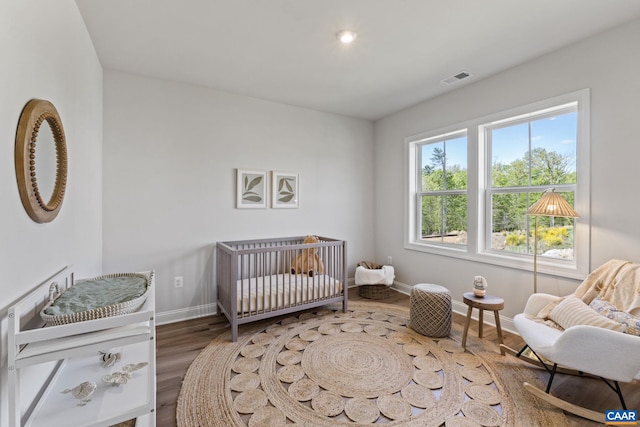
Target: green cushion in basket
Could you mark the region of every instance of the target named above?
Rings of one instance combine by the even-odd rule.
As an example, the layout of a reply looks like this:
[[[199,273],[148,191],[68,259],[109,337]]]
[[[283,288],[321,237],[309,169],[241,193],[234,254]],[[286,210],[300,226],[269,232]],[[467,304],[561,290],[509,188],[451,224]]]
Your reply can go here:
[[[61,296],[56,299],[51,306],[47,307],[43,312],[48,315],[55,316],[72,314],[126,302],[137,298],[143,295],[147,289],[147,279],[143,276],[128,275],[120,277],[112,277],[93,279],[86,281],[78,282],[63,292]]]

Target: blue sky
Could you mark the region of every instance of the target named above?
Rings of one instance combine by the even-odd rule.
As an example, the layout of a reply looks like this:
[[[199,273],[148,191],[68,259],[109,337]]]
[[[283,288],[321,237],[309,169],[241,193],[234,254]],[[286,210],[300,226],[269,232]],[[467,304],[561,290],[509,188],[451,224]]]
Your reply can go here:
[[[576,131],[577,113],[573,112],[552,117],[531,121],[531,140],[533,149],[541,147],[549,151],[553,151],[576,158]],[[493,130],[492,141],[493,146],[492,161],[507,164],[514,160],[522,158],[529,149],[528,142],[528,122]],[[454,165],[460,165],[462,169],[466,169],[467,148],[466,137],[460,137],[446,141],[447,165],[450,167]],[[425,146],[423,150],[422,167],[431,163],[431,154],[435,147],[444,148],[442,142]]]
[[[554,151],[562,155],[566,155],[576,158],[576,127],[577,113],[573,112],[549,118],[531,121],[531,140],[532,148],[544,148],[548,151]],[[510,126],[493,131],[493,140],[492,161],[507,164],[516,159],[522,158],[528,150],[528,123],[523,123],[518,125]]]
[[[436,147],[442,149],[446,149],[447,167],[451,168],[454,165],[459,165],[461,169],[467,169],[467,137],[459,137],[450,140],[446,140],[444,145],[442,142],[427,145],[423,147],[422,163],[422,167],[431,163],[431,159],[433,151]]]

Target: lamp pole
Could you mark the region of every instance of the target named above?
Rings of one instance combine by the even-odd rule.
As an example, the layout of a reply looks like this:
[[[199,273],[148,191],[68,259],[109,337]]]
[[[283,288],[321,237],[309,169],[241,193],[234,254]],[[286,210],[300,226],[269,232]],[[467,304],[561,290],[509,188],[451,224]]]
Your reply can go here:
[[[533,250],[534,254],[534,293],[537,293],[537,243],[538,221],[538,216],[548,216],[552,218],[556,217],[579,218],[578,214],[567,202],[561,195],[555,193],[555,189],[551,188],[546,190],[538,200],[528,209],[526,213],[535,217],[534,234],[534,246]]]

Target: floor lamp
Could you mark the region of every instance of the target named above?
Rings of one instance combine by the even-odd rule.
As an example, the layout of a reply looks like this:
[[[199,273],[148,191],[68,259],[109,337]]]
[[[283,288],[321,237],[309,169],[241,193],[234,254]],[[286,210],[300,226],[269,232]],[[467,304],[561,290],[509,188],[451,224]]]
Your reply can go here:
[[[529,215],[535,216],[534,241],[534,293],[537,293],[537,242],[538,220],[539,216],[561,217],[572,218],[578,218],[579,214],[574,210],[562,196],[556,193],[554,187],[546,190],[538,200],[525,212]]]

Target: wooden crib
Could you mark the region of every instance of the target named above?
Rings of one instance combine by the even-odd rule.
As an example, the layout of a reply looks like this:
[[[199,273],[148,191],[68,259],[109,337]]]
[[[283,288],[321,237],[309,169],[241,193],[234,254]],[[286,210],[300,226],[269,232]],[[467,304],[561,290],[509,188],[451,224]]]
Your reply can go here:
[[[221,313],[225,315],[231,324],[233,341],[237,341],[238,325],[341,301],[345,312],[348,304],[346,254],[346,241],[318,236],[319,243],[303,244],[305,236],[297,237],[221,242],[217,242],[217,305]],[[292,272],[291,266],[298,256],[316,248],[317,253],[324,265],[324,272],[311,275]]]

